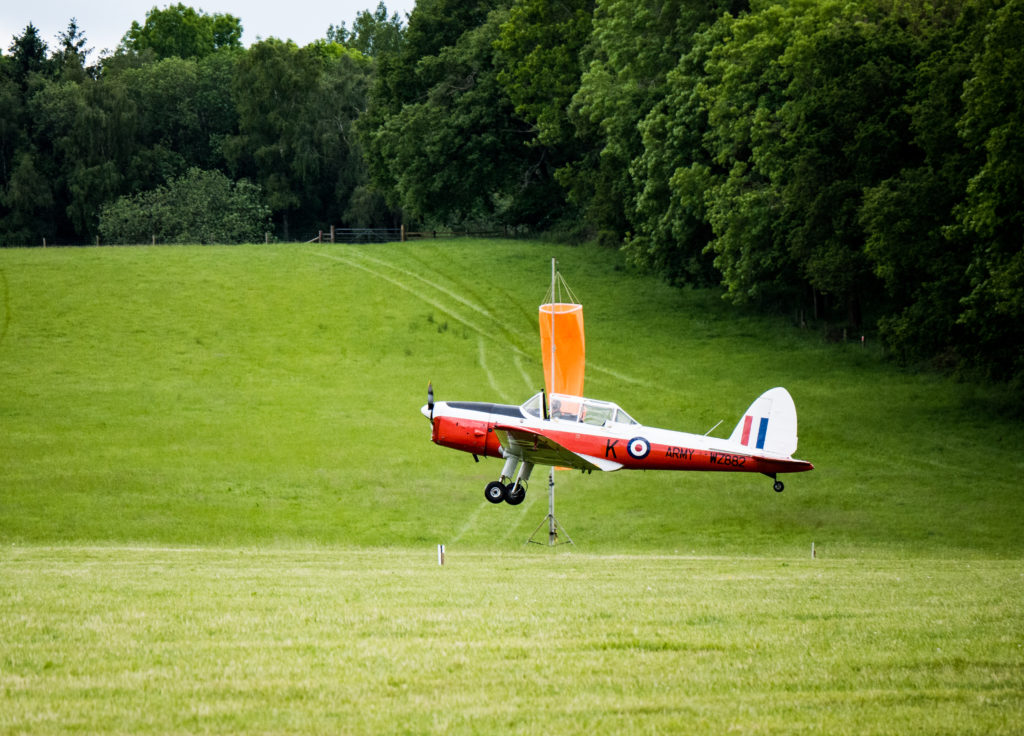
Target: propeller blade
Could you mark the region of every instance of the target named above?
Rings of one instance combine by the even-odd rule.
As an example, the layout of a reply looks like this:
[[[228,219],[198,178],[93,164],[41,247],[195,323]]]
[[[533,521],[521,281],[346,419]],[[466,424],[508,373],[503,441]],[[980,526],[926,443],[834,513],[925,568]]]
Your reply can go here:
[[[427,398],[427,403],[428,409],[430,413],[430,418],[432,422],[433,417],[434,403],[434,395],[433,391],[432,382],[428,381]]]

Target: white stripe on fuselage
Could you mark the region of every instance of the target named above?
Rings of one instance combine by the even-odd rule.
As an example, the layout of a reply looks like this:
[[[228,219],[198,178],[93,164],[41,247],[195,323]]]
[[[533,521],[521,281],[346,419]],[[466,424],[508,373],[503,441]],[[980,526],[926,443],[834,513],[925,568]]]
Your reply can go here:
[[[611,423],[605,426],[597,426],[575,421],[554,419],[546,420],[536,417],[515,417],[503,414],[493,414],[489,412],[451,407],[447,402],[436,402],[434,409],[434,417],[446,417],[518,427],[543,434],[572,432],[578,435],[627,441],[637,437],[642,437],[652,444],[707,451],[719,451],[756,457],[781,458],[725,439],[641,425]],[[429,413],[425,405],[422,412],[429,417]]]

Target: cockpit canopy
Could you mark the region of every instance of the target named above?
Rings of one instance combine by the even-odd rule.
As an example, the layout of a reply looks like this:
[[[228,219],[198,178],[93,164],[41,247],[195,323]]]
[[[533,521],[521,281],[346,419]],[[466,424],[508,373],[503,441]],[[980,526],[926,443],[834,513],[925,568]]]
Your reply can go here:
[[[555,393],[550,395],[548,408],[551,419],[569,422],[578,422],[595,426],[604,426],[609,424],[636,425],[640,424],[614,403]],[[521,408],[526,414],[543,419],[544,399],[544,392],[540,392],[524,403]]]

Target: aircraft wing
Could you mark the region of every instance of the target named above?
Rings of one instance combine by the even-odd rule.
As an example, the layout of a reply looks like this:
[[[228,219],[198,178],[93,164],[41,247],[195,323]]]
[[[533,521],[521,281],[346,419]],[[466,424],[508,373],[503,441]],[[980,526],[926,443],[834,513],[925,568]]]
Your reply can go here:
[[[614,471],[624,467],[619,463],[575,452],[539,432],[521,427],[516,427],[497,425],[494,430],[500,443],[507,453],[517,456],[528,462],[536,464],[560,467],[570,467],[582,470]]]

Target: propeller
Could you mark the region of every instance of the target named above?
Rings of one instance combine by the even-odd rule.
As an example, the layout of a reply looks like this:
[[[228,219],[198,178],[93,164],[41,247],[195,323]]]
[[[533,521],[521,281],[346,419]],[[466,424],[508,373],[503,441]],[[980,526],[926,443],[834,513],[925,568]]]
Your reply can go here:
[[[427,404],[428,410],[430,414],[429,419],[433,422],[434,400],[434,394],[432,384],[432,382],[428,381],[427,398]]]

